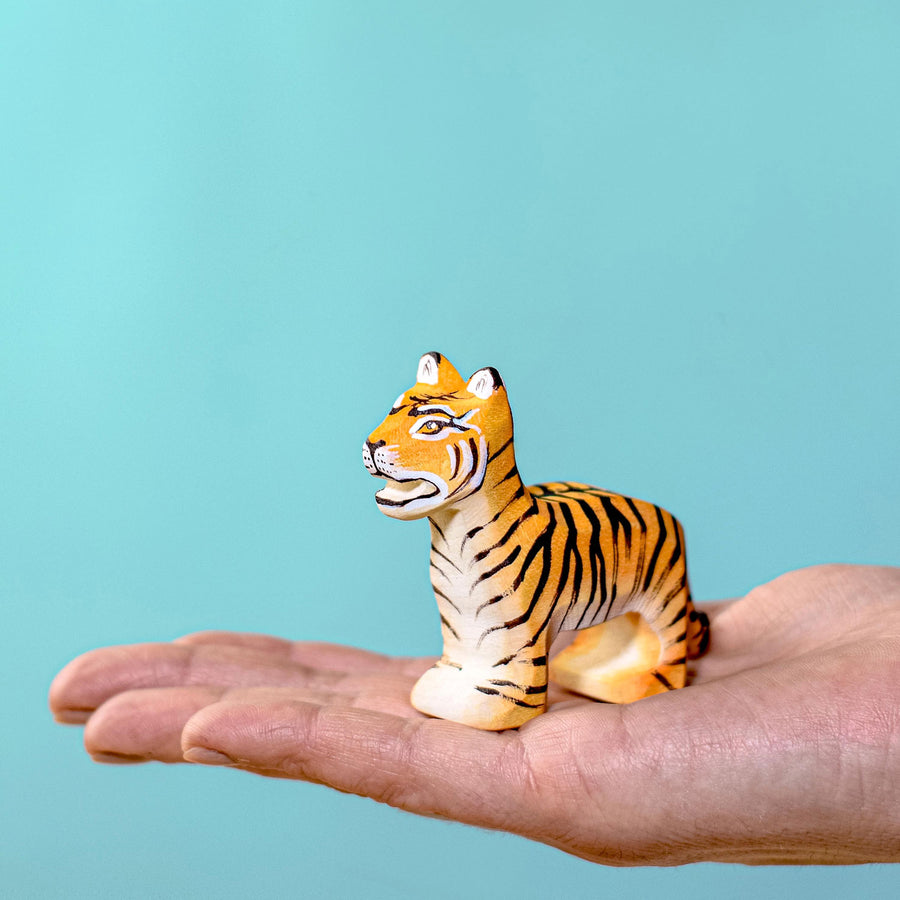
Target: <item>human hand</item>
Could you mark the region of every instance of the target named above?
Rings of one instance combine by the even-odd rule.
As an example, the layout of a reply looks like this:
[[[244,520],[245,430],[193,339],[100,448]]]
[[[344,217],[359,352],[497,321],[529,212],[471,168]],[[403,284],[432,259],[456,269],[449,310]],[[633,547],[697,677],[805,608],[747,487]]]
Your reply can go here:
[[[58,722],[85,723],[86,750],[101,762],[188,762],[230,766],[263,775],[312,781],[418,813],[516,833],[597,862],[616,865],[670,865],[709,860],[758,864],[900,862],[900,568],[825,566],[791,572],[738,600],[704,607],[712,620],[711,650],[697,662],[691,687],[621,706],[607,705],[551,689],[549,710],[515,731],[493,733],[423,716],[409,705],[410,688],[433,660],[391,658],[352,648],[225,632],[201,632],[170,643],[103,648],[84,654],[62,670],[51,686],[50,703]]]

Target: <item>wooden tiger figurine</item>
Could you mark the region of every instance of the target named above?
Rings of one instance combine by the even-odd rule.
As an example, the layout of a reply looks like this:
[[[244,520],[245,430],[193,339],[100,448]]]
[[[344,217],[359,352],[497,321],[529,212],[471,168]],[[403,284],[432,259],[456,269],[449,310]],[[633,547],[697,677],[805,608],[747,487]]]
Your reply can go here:
[[[479,369],[466,383],[449,362],[436,352],[421,357],[415,386],[399,396],[385,419],[364,444],[363,459],[368,472],[388,482],[375,496],[380,510],[395,519],[429,518],[431,527],[431,580],[440,615],[443,638],[442,658],[415,684],[410,701],[420,712],[493,731],[517,727],[546,709],[548,675],[567,689],[601,700],[626,703],[685,685],[687,659],[704,652],[708,639],[708,617],[694,610],[687,581],[683,531],[672,515],[657,506],[583,484],[551,483],[526,487],[519,476],[514,455],[512,416],[502,380],[494,368]],[[549,662],[549,650],[558,632],[583,628],[570,645]]]

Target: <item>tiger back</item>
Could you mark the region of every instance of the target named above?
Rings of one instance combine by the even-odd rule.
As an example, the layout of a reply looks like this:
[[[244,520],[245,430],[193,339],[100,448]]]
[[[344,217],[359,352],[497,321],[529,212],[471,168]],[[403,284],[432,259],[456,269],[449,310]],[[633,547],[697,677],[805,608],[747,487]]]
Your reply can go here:
[[[694,609],[688,587],[683,529],[673,516],[658,506],[580,483],[560,482],[525,487],[515,462],[512,415],[503,381],[494,368],[480,369],[466,382],[442,355],[429,352],[419,362],[416,384],[398,397],[384,421],[364,442],[363,459],[368,472],[387,481],[375,499],[384,514],[403,520],[428,517],[431,529],[431,582],[439,612],[443,641],[443,656],[414,686],[410,701],[420,712],[490,730],[514,728],[546,710],[548,676],[567,689],[601,700],[626,703],[686,685],[687,660],[704,652],[708,639],[708,620]],[[550,649],[559,632],[578,631],[574,641],[550,662]]]

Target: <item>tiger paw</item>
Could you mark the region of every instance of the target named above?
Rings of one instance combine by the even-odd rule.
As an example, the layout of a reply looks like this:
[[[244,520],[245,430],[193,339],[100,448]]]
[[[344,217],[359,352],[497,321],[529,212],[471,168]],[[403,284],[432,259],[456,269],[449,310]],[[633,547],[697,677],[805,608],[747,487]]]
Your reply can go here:
[[[489,671],[476,674],[469,670],[439,662],[422,676],[411,691],[411,703],[419,712],[485,730],[497,731],[516,728],[545,711],[545,701],[527,695],[522,697],[515,696],[523,692],[510,688],[509,683],[499,684]]]

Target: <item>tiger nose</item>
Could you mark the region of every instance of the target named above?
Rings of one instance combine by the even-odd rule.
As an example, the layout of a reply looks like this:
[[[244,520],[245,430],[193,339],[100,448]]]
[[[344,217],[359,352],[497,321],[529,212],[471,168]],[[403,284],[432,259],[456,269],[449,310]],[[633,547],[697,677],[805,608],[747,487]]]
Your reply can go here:
[[[362,450],[363,460],[365,468],[373,475],[378,474],[378,469],[375,460],[375,451],[386,443],[384,440],[373,442],[367,439],[364,443]]]

